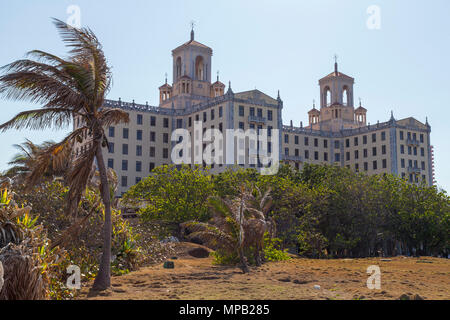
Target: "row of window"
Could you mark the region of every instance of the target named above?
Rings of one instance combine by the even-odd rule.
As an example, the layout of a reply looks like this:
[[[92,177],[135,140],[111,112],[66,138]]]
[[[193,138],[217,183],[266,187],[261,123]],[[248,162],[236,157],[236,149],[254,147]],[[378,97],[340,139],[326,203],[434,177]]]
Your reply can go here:
[[[249,116],[256,116],[260,118],[263,118],[263,109],[261,108],[256,108],[256,115],[255,113],[255,109],[254,107],[250,107],[249,110]],[[245,107],[241,105],[239,107],[239,115],[240,117],[244,117],[245,115]],[[274,120],[273,119],[273,111],[271,110],[267,110],[267,119],[270,121]]]
[[[408,155],[412,155],[417,156],[418,154],[418,148],[416,147],[408,146]],[[405,145],[400,145],[400,152],[401,154],[405,154]],[[422,146],[420,149],[420,153],[421,157],[424,157],[425,155],[425,150]]]
[[[386,145],[382,145],[381,149],[381,153],[382,155],[386,155],[387,153],[387,149]],[[369,156],[368,153],[368,149],[363,149],[363,157],[366,158]],[[372,156],[377,156],[377,147],[373,147],[372,150]],[[359,150],[355,150],[354,153],[354,159],[359,159]],[[346,152],[346,161],[350,161],[351,159],[351,154],[350,152]],[[309,150],[305,150],[305,159],[309,159]],[[289,155],[289,148],[285,148],[285,155]],[[295,156],[299,156],[299,149],[295,149]],[[324,161],[328,161],[328,157],[324,156]],[[314,156],[315,160],[318,160],[318,156]],[[319,154],[316,150],[313,154]],[[327,151],[323,155],[328,155]],[[336,161],[340,161],[340,155],[339,160],[334,160]],[[339,155],[337,152],[335,155]]]
[[[122,155],[128,155],[129,153],[129,148],[128,144],[122,144]],[[155,157],[156,155],[156,149],[154,146],[150,146],[149,151],[149,156],[151,157]],[[141,145],[137,145],[136,148],[136,156],[142,156],[142,149],[143,149]],[[108,152],[111,154],[115,152],[115,147],[114,143],[110,142],[109,145]],[[163,153],[163,157],[164,159],[168,159],[169,148],[164,148],[162,149]]]
[[[407,139],[413,141],[417,141],[417,133],[407,132]],[[400,140],[404,140],[404,131],[400,131],[399,133],[400,137]],[[420,143],[424,143],[424,134],[420,134],[419,139],[420,137]]]
[[[142,161],[136,161],[135,164],[135,171],[138,172],[142,172]],[[128,171],[128,160],[122,160],[121,166],[121,170],[124,171]],[[109,158],[107,162],[107,164],[108,168],[115,169],[116,169],[114,166],[114,159]],[[154,162],[150,162],[149,165],[149,172],[150,172],[155,168],[155,164]]]
[[[408,160],[408,168],[412,168],[419,169],[418,165],[418,161],[416,160]],[[402,158],[401,161],[401,168],[406,168],[406,163],[405,159]],[[423,161],[422,160],[421,165],[420,169],[422,170],[425,170],[425,162]]]

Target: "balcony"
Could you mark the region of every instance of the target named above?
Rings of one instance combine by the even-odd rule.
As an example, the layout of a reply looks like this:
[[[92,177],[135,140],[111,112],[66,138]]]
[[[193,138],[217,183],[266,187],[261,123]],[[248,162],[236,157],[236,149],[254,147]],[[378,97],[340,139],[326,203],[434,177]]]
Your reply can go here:
[[[418,167],[414,167],[408,166],[408,173],[416,174],[420,174],[421,173],[421,169]]]
[[[407,145],[410,146],[417,146],[415,147],[419,146],[420,142],[415,139],[407,139]]]
[[[266,118],[262,117],[254,116],[250,115],[248,118],[248,121],[254,123],[266,124],[267,121]]]
[[[303,160],[301,156],[284,155],[282,155],[282,159],[285,160],[290,161],[294,161],[303,162]]]

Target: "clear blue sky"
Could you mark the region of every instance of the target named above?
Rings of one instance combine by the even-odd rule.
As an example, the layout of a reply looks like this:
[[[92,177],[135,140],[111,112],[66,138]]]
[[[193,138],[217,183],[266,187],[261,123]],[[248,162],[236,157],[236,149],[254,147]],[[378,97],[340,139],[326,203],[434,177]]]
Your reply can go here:
[[[339,55],[339,69],[355,78],[355,98],[360,97],[368,111],[368,122],[387,121],[392,109],[396,118],[412,116],[424,123],[426,115],[432,127],[432,143],[435,147],[436,175],[439,185],[448,191],[450,186],[450,144],[449,140],[450,102],[450,0],[415,1],[405,0],[353,0],[277,1],[259,0],[195,1],[167,0],[163,1],[59,0],[48,1],[4,0],[0,2],[0,66],[23,57],[28,50],[39,49],[61,55],[66,52],[50,19],[55,17],[65,21],[70,17],[66,9],[71,5],[78,5],[81,11],[81,25],[90,27],[102,42],[113,71],[114,83],[108,98],[146,103],[157,105],[158,101],[158,86],[163,83],[165,71],[171,76],[171,50],[189,39],[189,23],[196,20],[196,40],[213,47],[213,71],[220,70],[221,80],[227,84],[231,79],[234,92],[257,88],[274,97],[279,88],[284,104],[283,117],[286,124],[292,119],[295,125],[307,120],[307,112],[311,107],[313,99],[319,100],[318,79],[332,71],[334,54]],[[12,131],[0,134],[0,170],[6,169],[8,160],[16,153],[11,144],[23,142],[26,137],[37,143],[50,139],[59,140],[68,131]],[[19,112],[33,105],[0,100],[0,122],[6,121]],[[381,10],[381,30],[372,30],[367,27],[367,7],[377,5]]]

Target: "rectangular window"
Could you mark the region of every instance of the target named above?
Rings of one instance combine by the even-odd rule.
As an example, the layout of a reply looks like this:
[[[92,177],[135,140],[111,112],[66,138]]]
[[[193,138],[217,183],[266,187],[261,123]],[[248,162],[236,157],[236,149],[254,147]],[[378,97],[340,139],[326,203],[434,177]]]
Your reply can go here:
[[[191,127],[192,125],[192,117],[189,117],[188,120],[188,127]]]
[[[400,140],[404,140],[404,132],[402,131],[400,131],[399,135],[400,133]]]
[[[309,159],[309,151],[307,150],[305,150],[305,159]]]
[[[128,161],[126,160],[122,160],[122,169],[123,171],[127,171],[128,169]]]
[[[386,150],[386,145],[382,145],[382,154],[385,155],[387,151]]]
[[[363,138],[363,144],[367,144],[367,135],[364,135]]]
[[[109,130],[109,137],[114,137],[115,135],[115,127],[111,127],[110,125],[108,132]]]
[[[349,148],[350,146],[350,139],[346,139],[346,148]]]
[[[268,110],[268,120],[271,121],[273,120],[273,115],[272,110]]]
[[[221,106],[219,106],[219,117],[220,119],[223,115],[223,107]]]
[[[425,155],[424,148],[421,148],[421,156],[424,157]]]
[[[257,116],[261,118],[263,117],[262,109],[260,108],[258,108],[257,111]]]
[[[421,163],[421,169],[424,170],[425,170],[425,163],[423,160]]]
[[[364,162],[364,171],[368,171],[368,163],[366,162]]]
[[[405,153],[405,150],[404,145],[400,145],[400,153],[403,154]]]
[[[383,169],[386,169],[387,167],[387,160],[385,159],[382,160],[382,165]]]
[[[124,139],[128,139],[129,135],[129,129],[127,128],[123,128],[123,137]]]
[[[113,142],[109,142],[108,147],[108,152],[110,153],[114,153],[114,144]]]
[[[420,134],[420,142],[423,143],[424,141],[424,135],[422,134]]]
[[[286,134],[284,136],[284,141],[285,143],[289,143],[289,136],[290,135]]]
[[[328,148],[328,140],[324,140],[323,142],[324,144],[324,148]]]
[[[372,136],[372,141],[373,143],[376,142],[376,133],[373,133]]]
[[[127,176],[122,176],[121,179],[121,186],[123,187],[127,187]]]
[[[240,105],[239,108],[239,116],[243,117],[245,114],[244,106]]]
[[[214,120],[215,118],[215,110],[213,109],[212,108],[210,112],[211,120]]]
[[[114,169],[114,159],[108,159],[108,168]]]
[[[168,143],[169,141],[169,137],[168,133],[163,133],[163,143]]]
[[[150,134],[150,140],[151,142],[155,142],[156,138],[156,133],[153,131],[151,131]]]
[[[299,142],[299,136],[295,135],[294,138],[295,145],[296,143],[298,146]]]
[[[326,151],[324,154],[324,161],[328,161],[328,154]]]
[[[207,120],[207,113],[205,112],[203,112],[203,122],[206,122]]]
[[[182,128],[183,128],[183,120],[181,119],[177,119],[177,129]]]
[[[122,154],[124,155],[128,155],[128,144],[123,144],[122,147]]]
[[[377,148],[375,147],[373,147],[372,151],[372,155],[375,156],[377,155]]]
[[[358,146],[358,137],[355,137],[354,140],[354,146]]]
[[[169,126],[169,119],[167,118],[163,118],[163,126],[164,128],[168,128]]]
[[[140,161],[136,161],[136,172],[141,172],[142,170],[142,162]]]
[[[350,159],[350,152],[346,152],[346,161],[349,161]]]
[[[340,162],[340,153],[336,153],[335,156],[335,162]]]
[[[138,125],[142,125],[143,123],[143,115],[141,114],[137,114],[137,123]]]
[[[150,152],[149,153],[150,157],[155,157],[155,147],[151,146],[153,147],[150,147]]]
[[[135,180],[135,184],[137,184],[141,181],[141,177],[136,177]]]
[[[156,124],[156,117],[155,116],[151,116],[150,119],[150,124],[151,126],[155,126]]]
[[[149,172],[153,171],[153,170],[155,167],[155,163],[151,162],[149,164]]]
[[[168,158],[168,148],[163,148],[163,158],[166,159]]]
[[[363,149],[363,157],[366,158],[368,157],[368,150],[367,149]]]
[[[314,154],[314,158],[315,160],[319,160],[319,152],[315,151]]]
[[[304,145],[307,146],[309,145],[309,141],[308,137],[305,137],[304,140]]]
[[[357,150],[354,151],[355,160],[358,159],[359,159],[359,151]]]
[[[142,156],[142,147],[141,145],[137,145],[136,148],[136,156]]]
[[[137,140],[142,140],[142,130],[137,130]]]
[[[314,147],[318,147],[318,140],[316,137],[314,140]]]
[[[381,133],[381,140],[384,141],[386,140],[386,132],[384,131],[382,132]]]
[[[335,149],[339,149],[340,148],[340,144],[339,141],[335,141],[334,144]]]
[[[245,130],[244,129],[244,122],[239,122],[239,129]]]
[[[401,159],[401,168],[405,168],[405,159]]]
[[[377,170],[377,161],[373,161],[373,170]]]
[[[255,108],[254,107],[250,107],[250,116],[255,116]]]
[[[289,156],[289,148],[285,148],[285,155],[288,156]]]

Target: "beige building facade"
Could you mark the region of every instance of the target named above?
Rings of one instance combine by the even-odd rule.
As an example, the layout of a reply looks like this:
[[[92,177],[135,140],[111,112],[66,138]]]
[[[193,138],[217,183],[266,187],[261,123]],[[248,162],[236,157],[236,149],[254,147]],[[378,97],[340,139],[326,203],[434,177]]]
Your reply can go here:
[[[367,124],[367,110],[360,105],[355,109],[353,91],[354,79],[340,72],[336,62],[334,72],[319,80],[320,94],[320,108],[313,107],[308,113],[308,126],[283,125],[282,116],[283,103],[279,94],[274,98],[258,90],[234,93],[229,82],[228,89],[218,78],[212,83],[212,49],[196,41],[192,30],[190,40],[172,51],[173,65],[173,82],[171,86],[167,81],[159,88],[160,93],[159,106],[151,106],[130,102],[106,100],[105,108],[119,108],[129,113],[130,123],[104,128],[110,146],[104,150],[106,166],[116,171],[119,179],[118,196],[147,176],[158,166],[172,163],[172,150],[180,140],[172,141],[172,133],[178,129],[186,129],[192,138],[204,137],[208,129],[217,130],[217,136],[207,137],[198,145],[192,143],[187,156],[190,164],[210,165],[212,173],[223,171],[226,167],[238,164],[244,167],[262,168],[262,164],[250,156],[250,140],[245,140],[245,156],[238,155],[230,143],[234,138],[226,134],[227,130],[254,130],[259,133],[268,131],[268,143],[263,147],[268,154],[276,154],[281,161],[300,169],[304,163],[333,164],[369,174],[391,173],[417,183],[423,180],[431,186],[434,182],[432,148],[430,141],[430,125],[411,118],[396,120],[392,114],[388,121],[373,125]],[[216,139],[222,151],[213,150],[212,154],[217,161],[212,163],[203,160],[201,156],[205,148]],[[82,153],[85,142],[76,147],[76,154]],[[80,126],[80,120],[75,117],[74,128]]]

